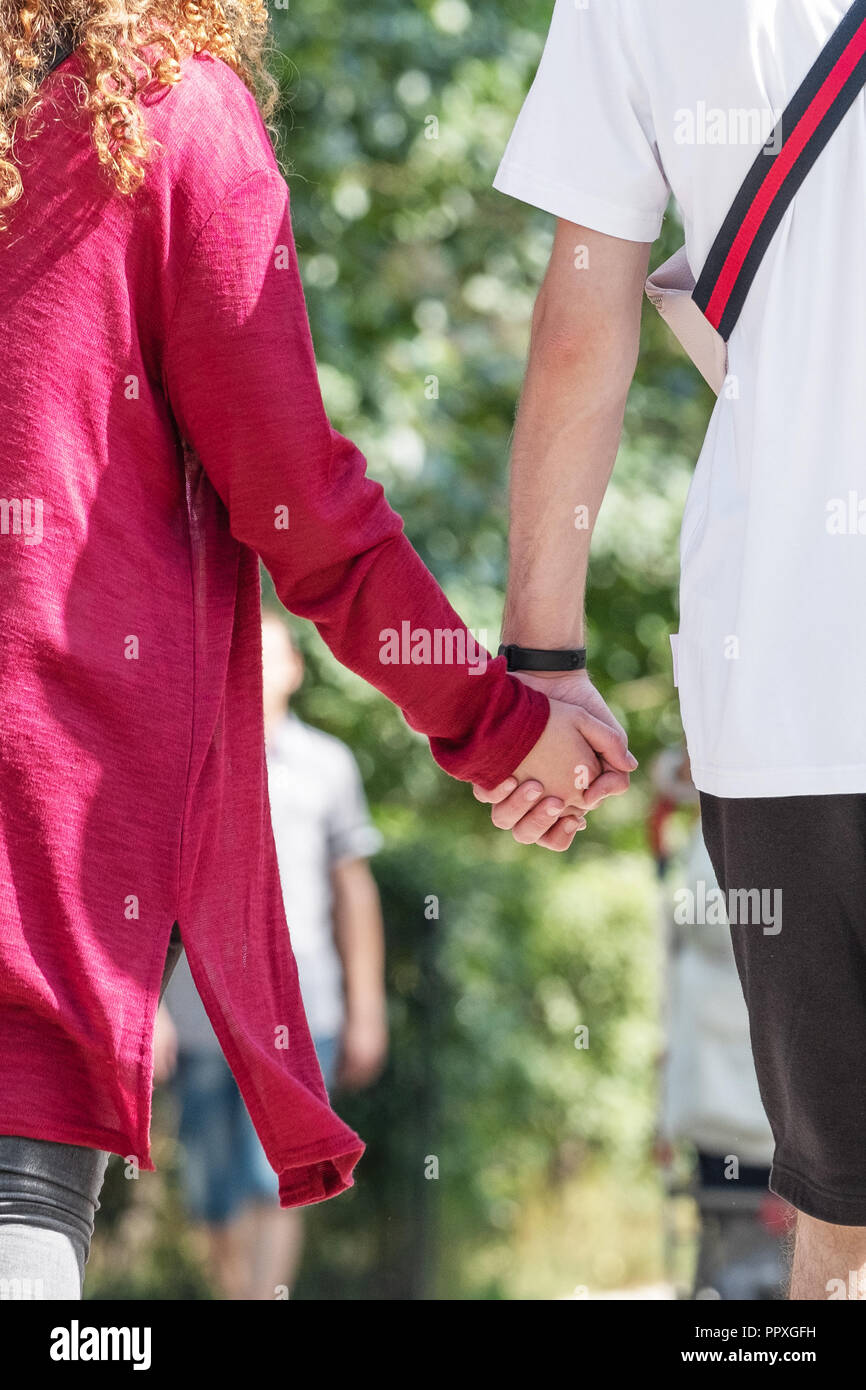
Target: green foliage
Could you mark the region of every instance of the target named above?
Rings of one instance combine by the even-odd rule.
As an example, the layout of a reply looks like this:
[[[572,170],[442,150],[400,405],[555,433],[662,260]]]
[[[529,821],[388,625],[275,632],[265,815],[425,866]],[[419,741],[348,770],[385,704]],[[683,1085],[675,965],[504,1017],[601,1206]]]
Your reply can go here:
[[[654,1024],[657,966],[652,924],[652,884],[645,860],[623,857],[614,872],[601,856],[569,864],[541,854],[523,860],[509,850],[485,854],[481,838],[456,839],[445,830],[407,837],[394,830],[376,865],[387,924],[393,1054],[387,1077],[366,1096],[337,1098],[338,1111],[364,1135],[369,1145],[352,1194],[312,1213],[310,1255],[297,1296],[305,1298],[505,1297],[503,1285],[477,1287],[471,1259],[480,1246],[506,1244],[516,1236],[524,1207],[541,1193],[561,1189],[591,1154],[624,1167],[632,1179],[640,1171],[653,1118],[653,1068],[659,1045]],[[575,1029],[588,1028],[587,1045],[578,1047]]]

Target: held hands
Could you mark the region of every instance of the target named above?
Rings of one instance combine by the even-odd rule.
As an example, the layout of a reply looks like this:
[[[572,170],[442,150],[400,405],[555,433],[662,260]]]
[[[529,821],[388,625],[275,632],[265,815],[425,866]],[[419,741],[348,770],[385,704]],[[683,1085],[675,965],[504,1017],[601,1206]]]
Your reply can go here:
[[[511,777],[490,792],[475,784],[473,791],[478,800],[492,805],[491,817],[495,826],[511,831],[518,843],[537,843],[559,852],[569,848],[576,833],[586,827],[585,812],[596,808],[606,796],[623,794],[629,787],[629,775],[638,765],[627,749],[627,737],[584,671],[560,675],[542,676],[519,672],[518,678],[549,696],[552,710],[544,733]]]

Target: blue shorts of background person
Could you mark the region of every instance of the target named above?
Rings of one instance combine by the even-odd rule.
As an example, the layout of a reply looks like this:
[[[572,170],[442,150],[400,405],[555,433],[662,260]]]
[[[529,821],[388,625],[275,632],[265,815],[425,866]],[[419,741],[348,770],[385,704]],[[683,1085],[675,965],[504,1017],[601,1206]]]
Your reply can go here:
[[[181,1171],[186,1210],[191,1219],[219,1226],[233,1220],[250,1202],[278,1202],[278,1180],[266,1157],[231,1070],[221,1053],[180,1051],[172,1086],[180,1107],[178,1136],[182,1151]],[[338,1038],[329,1037],[313,1039],[327,1090],[333,1085],[338,1053]]]

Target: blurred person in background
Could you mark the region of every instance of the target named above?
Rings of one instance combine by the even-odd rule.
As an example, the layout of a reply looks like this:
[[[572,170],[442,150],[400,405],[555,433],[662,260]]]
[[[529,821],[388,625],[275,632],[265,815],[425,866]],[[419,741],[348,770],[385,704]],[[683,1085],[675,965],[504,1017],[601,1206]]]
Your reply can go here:
[[[666,983],[666,1047],[662,1069],[658,1152],[673,1196],[676,1146],[687,1144],[695,1162],[690,1190],[696,1197],[701,1233],[693,1289],[694,1297],[730,1300],[781,1299],[786,1270],[785,1240],[794,1212],[769,1190],[774,1138],[762,1104],[750,1048],[748,1015],[739,981],[728,922],[724,914],[698,905],[718,903],[718,887],[701,829],[697,791],[691,780],[688,756],[682,746],[663,750],[652,767],[654,798],[650,814],[650,838],[663,889]],[[682,848],[671,847],[668,832],[671,818],[680,808],[692,808],[695,816]]]
[[[381,847],[381,836],[371,823],[357,764],[345,744],[303,722],[291,711],[288,703],[303,681],[304,661],[287,625],[274,613],[263,614],[263,682],[269,794],[280,876],[305,1009],[326,1088],[360,1089],[376,1081],[385,1063],[388,1041],[384,970],[384,935],[378,889],[366,860]],[[302,1250],[303,1218],[300,1210],[279,1208],[276,1181],[198,995],[185,958],[181,958],[167,990],[157,1023],[155,1068],[160,1081],[173,1076],[178,1103],[183,1185],[188,1215],[206,1226],[214,1279],[224,1298],[272,1299],[295,1283]]]

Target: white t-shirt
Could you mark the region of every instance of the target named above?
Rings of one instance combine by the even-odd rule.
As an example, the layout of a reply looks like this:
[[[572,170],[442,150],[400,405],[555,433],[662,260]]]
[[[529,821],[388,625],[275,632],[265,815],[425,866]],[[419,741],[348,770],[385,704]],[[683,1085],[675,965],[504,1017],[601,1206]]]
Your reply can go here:
[[[693,778],[700,790],[727,797],[866,792],[866,96],[861,93],[796,196],[765,257],[729,344],[729,384],[717,403],[690,491],[682,531],[678,681]],[[846,0],[557,0],[543,59],[498,171],[495,187],[563,218],[624,240],[654,241],[671,192],[682,210],[690,266],[696,276],[761,145],[850,5]]]
[[[371,822],[359,770],[351,750],[338,739],[308,725],[291,713],[278,727],[267,751],[268,781],[272,822],[285,908],[307,1017],[314,1038],[338,1036],[343,1026],[344,1009],[342,966],[334,940],[332,870],[340,861],[367,858],[380,850],[383,838]]]

